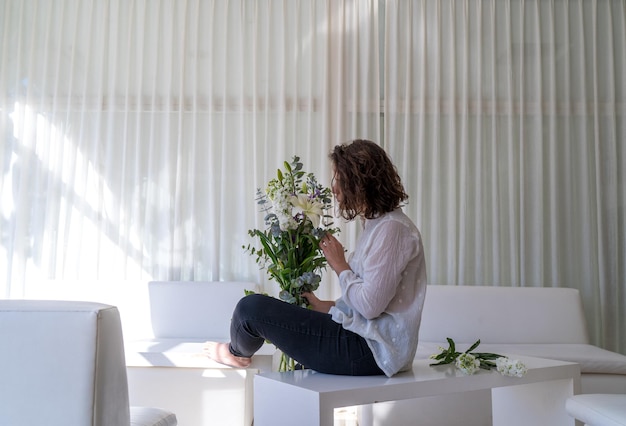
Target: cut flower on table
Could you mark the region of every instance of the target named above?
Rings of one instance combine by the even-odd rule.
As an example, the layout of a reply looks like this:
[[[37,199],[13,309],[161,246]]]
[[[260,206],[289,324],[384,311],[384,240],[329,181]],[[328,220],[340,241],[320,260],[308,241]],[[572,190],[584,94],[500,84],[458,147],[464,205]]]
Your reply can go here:
[[[468,349],[464,352],[458,352],[454,341],[450,338],[446,338],[449,345],[447,349],[441,347],[439,353],[431,355],[430,358],[439,362],[429,364],[432,366],[452,364],[466,375],[471,375],[475,373],[480,369],[490,370],[495,368],[500,373],[507,376],[518,377],[522,377],[527,371],[526,367],[520,360],[512,360],[505,356],[499,354],[483,352],[472,352],[481,344],[479,339]]]

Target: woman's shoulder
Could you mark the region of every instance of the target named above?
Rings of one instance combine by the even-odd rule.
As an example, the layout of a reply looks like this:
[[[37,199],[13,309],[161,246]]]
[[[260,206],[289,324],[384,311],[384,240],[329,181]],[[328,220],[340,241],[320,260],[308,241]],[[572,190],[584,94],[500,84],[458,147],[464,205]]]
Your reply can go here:
[[[417,227],[411,219],[403,212],[401,208],[388,212],[373,220],[372,226],[372,230],[376,229],[376,232],[383,232],[387,233],[392,232],[413,237],[420,238],[420,233]]]

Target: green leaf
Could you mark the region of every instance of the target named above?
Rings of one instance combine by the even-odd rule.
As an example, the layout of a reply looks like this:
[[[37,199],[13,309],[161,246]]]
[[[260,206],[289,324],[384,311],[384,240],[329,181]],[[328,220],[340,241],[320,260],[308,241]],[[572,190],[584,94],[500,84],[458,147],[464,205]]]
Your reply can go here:
[[[472,352],[472,356],[473,355],[478,358],[488,360],[494,360],[498,358],[503,357],[503,355],[501,355],[493,353],[476,353]]]
[[[477,347],[478,347],[480,343],[480,339],[476,341],[465,353],[468,353],[475,349]]]

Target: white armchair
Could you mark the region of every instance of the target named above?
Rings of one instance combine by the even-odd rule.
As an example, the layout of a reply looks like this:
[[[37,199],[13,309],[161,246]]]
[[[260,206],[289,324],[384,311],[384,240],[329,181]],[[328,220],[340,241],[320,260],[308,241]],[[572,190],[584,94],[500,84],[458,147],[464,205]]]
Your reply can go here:
[[[157,408],[129,407],[128,389],[123,340],[119,314],[116,307],[97,303],[83,302],[28,300],[0,300],[0,425],[23,426],[44,425],[53,426],[69,425],[76,426],[175,426],[177,422],[175,414]]]

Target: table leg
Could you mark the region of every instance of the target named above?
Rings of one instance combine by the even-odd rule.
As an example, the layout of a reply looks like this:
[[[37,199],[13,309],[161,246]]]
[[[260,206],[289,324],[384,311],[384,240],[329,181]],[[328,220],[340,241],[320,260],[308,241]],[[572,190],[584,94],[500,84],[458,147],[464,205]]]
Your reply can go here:
[[[576,385],[574,379],[563,379],[550,381],[496,388],[492,389],[492,409],[494,426],[526,426],[531,425],[572,426],[576,424],[574,419],[568,415],[565,409],[565,403],[567,398],[575,393]]]
[[[334,408],[323,407],[318,393],[280,383],[274,380],[269,380],[257,375],[254,382],[254,426],[334,426]]]

